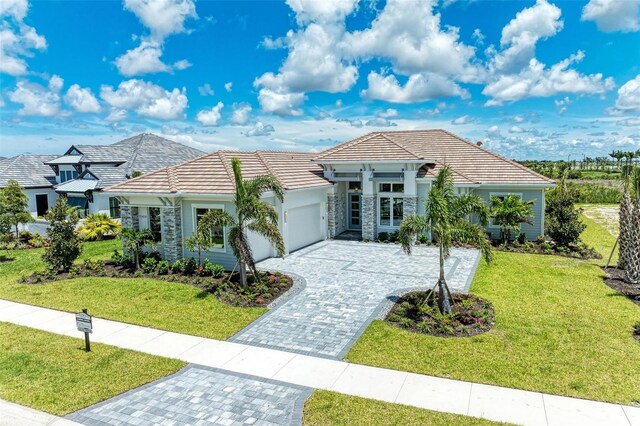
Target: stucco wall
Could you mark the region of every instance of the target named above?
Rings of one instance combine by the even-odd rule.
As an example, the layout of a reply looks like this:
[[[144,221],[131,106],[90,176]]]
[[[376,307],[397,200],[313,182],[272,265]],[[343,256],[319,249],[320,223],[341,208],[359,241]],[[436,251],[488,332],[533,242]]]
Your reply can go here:
[[[109,205],[109,196],[100,192],[93,192],[93,202],[89,202],[89,213],[91,214],[100,213],[104,213],[108,215],[110,214]]]
[[[55,203],[58,195],[53,189],[49,188],[29,188],[23,190],[25,194],[29,197],[28,206],[28,210],[35,219],[37,216],[36,195],[41,194],[46,194],[48,201],[48,208],[52,207]]]

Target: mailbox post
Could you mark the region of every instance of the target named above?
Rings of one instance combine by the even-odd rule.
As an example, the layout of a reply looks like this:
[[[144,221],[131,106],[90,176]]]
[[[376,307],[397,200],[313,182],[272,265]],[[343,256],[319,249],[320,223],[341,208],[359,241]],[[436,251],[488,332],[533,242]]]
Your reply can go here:
[[[90,344],[89,333],[92,333],[92,318],[87,312],[86,308],[82,310],[82,313],[76,313],[76,324],[78,331],[84,332],[85,340],[85,351],[88,352],[90,351]]]

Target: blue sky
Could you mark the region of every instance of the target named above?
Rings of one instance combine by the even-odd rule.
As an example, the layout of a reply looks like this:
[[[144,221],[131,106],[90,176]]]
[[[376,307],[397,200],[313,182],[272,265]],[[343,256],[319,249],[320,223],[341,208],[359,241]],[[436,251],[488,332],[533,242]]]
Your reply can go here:
[[[47,1],[1,0],[0,9],[0,155],[7,156],[23,153],[61,153],[74,143],[110,143],[140,132],[152,132],[207,151],[225,148],[317,151],[370,131],[427,128],[445,128],[511,158],[577,158],[604,155],[614,149],[640,149],[640,0],[530,1],[409,0],[387,1],[325,0],[253,1],[130,0],[118,1]]]

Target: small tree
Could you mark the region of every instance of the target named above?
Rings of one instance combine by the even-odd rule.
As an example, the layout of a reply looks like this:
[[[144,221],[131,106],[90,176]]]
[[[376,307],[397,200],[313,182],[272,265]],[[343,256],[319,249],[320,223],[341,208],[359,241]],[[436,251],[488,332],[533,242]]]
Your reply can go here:
[[[153,234],[149,229],[139,230],[135,230],[131,228],[124,228],[121,233],[125,250],[133,254],[135,266],[136,270],[140,268],[140,258],[142,254],[142,249],[146,246],[154,248],[156,244],[154,238]]]
[[[0,190],[0,197],[1,199],[3,220],[11,225],[15,227],[15,234],[17,238],[19,235],[19,225],[23,223],[33,222],[31,214],[27,211],[29,198],[24,193],[22,188],[16,180],[9,180],[7,186]]]
[[[575,207],[575,194],[569,191],[563,179],[559,186],[549,192],[546,197],[545,222],[545,228],[546,234],[556,242],[559,246],[563,247],[576,246],[580,240],[580,236],[586,226],[580,219],[580,210]]]
[[[43,260],[48,266],[50,270],[55,272],[62,271],[67,272],[80,254],[82,249],[79,237],[75,230],[75,228],[79,220],[78,216],[75,212],[67,216],[67,201],[65,197],[59,197],[54,206],[50,208],[45,217],[49,223],[47,231],[50,241],[50,245],[44,249]]]
[[[206,223],[201,220],[197,228],[195,233],[191,236],[185,239],[185,246],[190,252],[198,251],[198,265],[202,265],[201,258],[201,252],[207,250],[213,246],[214,244],[212,237],[212,233],[209,229],[205,229]]]
[[[102,240],[107,235],[117,236],[121,231],[121,224],[104,213],[89,214],[78,229],[80,235],[83,239],[90,240]]]
[[[500,227],[501,236],[504,243],[508,243],[510,238],[511,230],[517,233],[522,223],[532,224],[533,208],[534,201],[524,201],[519,197],[515,195],[509,195],[503,198],[491,196],[491,215],[494,219],[494,224]]]
[[[455,195],[452,169],[448,166],[444,166],[439,172],[428,195],[425,217],[416,215],[409,216],[402,221],[399,231],[398,239],[407,254],[411,254],[412,246],[417,235],[430,230],[439,248],[439,277],[437,282],[438,292],[438,306],[441,313],[448,314],[452,313],[451,304],[452,296],[446,282],[444,263],[449,256],[451,247],[455,243],[465,243],[474,245],[480,249],[487,263],[491,262],[493,258],[492,248],[484,229],[488,222],[489,210],[485,203],[477,194]],[[469,222],[466,218],[472,214],[478,215],[482,226]]]

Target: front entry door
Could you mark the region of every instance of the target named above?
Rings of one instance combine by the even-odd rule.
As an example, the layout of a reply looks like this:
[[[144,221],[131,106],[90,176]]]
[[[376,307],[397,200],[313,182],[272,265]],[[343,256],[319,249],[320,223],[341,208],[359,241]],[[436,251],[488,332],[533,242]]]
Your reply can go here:
[[[36,198],[37,216],[44,216],[46,213],[48,209],[48,198],[47,194],[36,194]]]
[[[349,220],[348,228],[355,230],[360,230],[362,226],[361,219],[361,198],[360,194],[350,193],[348,196]]]

